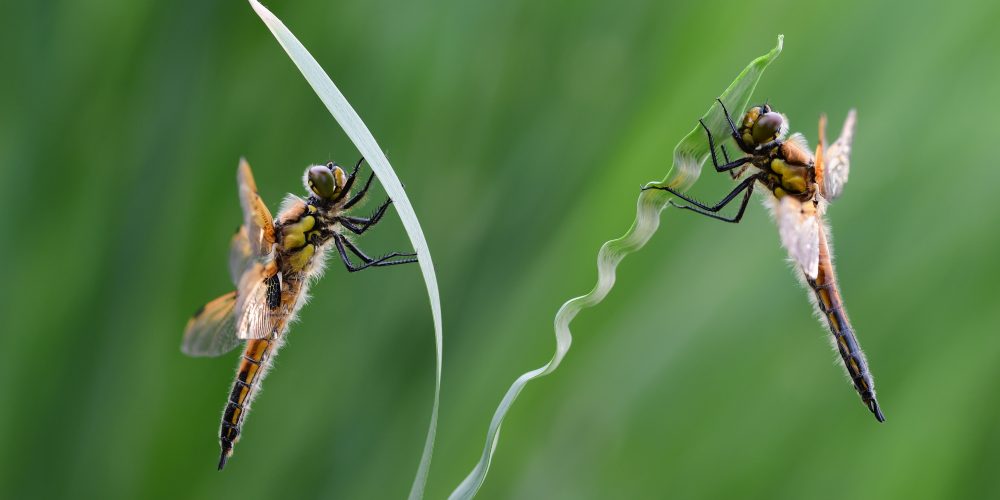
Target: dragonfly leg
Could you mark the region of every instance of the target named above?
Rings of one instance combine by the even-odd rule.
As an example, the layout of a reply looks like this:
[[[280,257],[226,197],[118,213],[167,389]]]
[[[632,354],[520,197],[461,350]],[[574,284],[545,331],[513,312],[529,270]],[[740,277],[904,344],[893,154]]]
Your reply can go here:
[[[372,172],[367,180],[365,184],[360,191],[359,191],[344,205],[344,209],[349,209],[363,199],[372,183],[375,176],[374,172]]]
[[[725,149],[722,145],[724,154],[725,164],[721,165],[719,163],[716,155],[715,146],[713,135],[709,129],[704,123],[703,120],[699,120],[699,122],[705,131],[709,142],[712,161],[716,171],[719,172],[729,171],[739,167],[751,161],[752,157],[748,156],[742,157],[734,161],[730,162],[727,154],[725,154]]]
[[[745,152],[749,153],[753,151],[753,149],[748,147],[743,141],[737,129],[737,128],[721,98],[717,98],[717,100],[723,109],[725,117],[731,129],[732,136],[739,147]]]
[[[764,154],[772,150],[777,147],[780,147],[783,142],[780,138],[758,146],[757,150],[757,154]]]
[[[746,171],[747,165],[743,165],[741,168],[735,169],[729,171],[730,176],[735,180],[737,179]],[[730,161],[727,151],[724,145],[720,145],[725,162],[728,164]]]
[[[349,240],[340,234],[334,234],[334,241],[341,258],[349,272],[356,272],[371,267],[379,267],[417,262],[417,258],[408,258],[416,256],[416,253],[407,253],[393,252],[382,256],[378,258],[373,258],[366,255]],[[358,265],[353,263],[347,253],[348,250],[362,260],[364,264]],[[397,257],[405,257],[400,259],[392,260]]]
[[[695,206],[676,205],[670,200],[670,204],[678,208],[687,210],[719,220],[726,222],[735,223],[740,222],[751,197],[757,176],[750,176],[742,182],[731,192],[724,197],[720,202],[713,206],[708,206],[701,203],[668,187],[654,187],[654,189],[660,189],[665,190],[690,203]],[[745,192],[739,208],[735,216],[731,218],[727,218],[716,214],[740,194],[740,192]]]
[[[359,159],[351,173],[348,177],[343,188],[342,189],[340,194],[332,201],[337,202],[343,199],[350,191],[356,179],[357,174],[359,171],[360,167],[364,160],[363,156],[361,159]],[[331,170],[334,164],[331,163],[330,166]]]
[[[374,225],[378,223],[385,214],[388,206],[392,203],[392,199],[388,199],[368,218],[348,216],[339,216],[336,219],[342,226],[354,233],[360,235]]]

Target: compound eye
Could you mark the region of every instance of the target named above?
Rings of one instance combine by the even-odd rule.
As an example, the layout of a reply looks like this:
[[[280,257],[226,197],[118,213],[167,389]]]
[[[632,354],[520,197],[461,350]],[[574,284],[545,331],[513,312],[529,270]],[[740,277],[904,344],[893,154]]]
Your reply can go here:
[[[331,170],[333,176],[335,181],[335,193],[343,189],[346,184],[346,175],[344,171],[341,167],[337,166],[333,166]]]
[[[307,171],[307,181],[309,189],[318,197],[322,199],[332,199],[337,188],[335,179],[333,174],[329,168],[325,166],[312,166]]]
[[[778,113],[769,111],[759,117],[753,127],[752,134],[754,141],[758,144],[762,144],[777,139],[784,120],[782,116]]]

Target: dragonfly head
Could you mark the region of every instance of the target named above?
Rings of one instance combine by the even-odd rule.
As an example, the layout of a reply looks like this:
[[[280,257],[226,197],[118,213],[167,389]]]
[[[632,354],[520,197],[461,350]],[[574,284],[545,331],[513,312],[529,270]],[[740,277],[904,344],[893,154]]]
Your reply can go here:
[[[784,137],[788,130],[788,121],[781,113],[776,112],[767,104],[750,108],[744,116],[739,132],[745,144],[753,148]]]
[[[335,199],[339,196],[345,185],[346,179],[344,171],[338,166],[330,162],[328,165],[317,165],[307,168],[304,178],[304,183],[311,193],[318,198],[325,201],[330,201]]]

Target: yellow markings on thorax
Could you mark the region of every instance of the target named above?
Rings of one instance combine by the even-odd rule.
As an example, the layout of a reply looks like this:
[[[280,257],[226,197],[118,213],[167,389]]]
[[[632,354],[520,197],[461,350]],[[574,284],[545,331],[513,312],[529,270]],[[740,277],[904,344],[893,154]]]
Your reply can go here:
[[[786,191],[796,193],[802,193],[806,191],[808,185],[807,172],[807,168],[802,166],[791,165],[784,160],[776,158],[771,161],[770,166],[771,170],[781,177],[781,185]]]
[[[322,234],[323,225],[319,220],[319,209],[314,205],[308,204],[297,208],[297,213],[288,212],[281,222],[281,249],[284,254],[284,260],[285,272],[295,272],[304,271],[309,265],[317,249],[314,237]]]
[[[299,271],[303,270],[309,263],[315,253],[315,245],[309,244],[301,249],[290,254],[286,261],[292,270]]]
[[[286,222],[282,227],[282,249],[285,253],[284,261],[291,271],[303,271],[310,263],[317,250],[312,238],[320,233],[321,224],[317,224],[317,208],[312,205],[307,205],[302,216],[298,220]]]
[[[287,251],[291,251],[302,247],[306,244],[308,233],[314,228],[316,220],[314,216],[308,215],[296,222],[282,227],[282,248]]]

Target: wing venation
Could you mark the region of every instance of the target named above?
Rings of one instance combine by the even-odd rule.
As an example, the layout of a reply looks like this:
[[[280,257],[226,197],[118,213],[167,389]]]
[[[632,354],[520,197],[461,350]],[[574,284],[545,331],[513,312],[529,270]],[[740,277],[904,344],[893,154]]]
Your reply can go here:
[[[831,201],[840,197],[847,182],[850,170],[850,158],[856,122],[856,110],[851,109],[845,121],[840,135],[837,140],[824,151],[824,159],[822,193],[826,199]],[[821,130],[821,144],[825,143],[824,131]]]
[[[259,257],[265,257],[270,254],[275,240],[275,235],[272,215],[258,194],[256,184],[250,167],[245,159],[241,159],[238,170],[238,181],[240,201],[244,216],[244,224],[247,231],[248,241],[252,252]]]
[[[787,251],[792,261],[796,263],[808,277],[814,278],[818,275],[819,257],[819,239],[820,223],[815,205],[810,202],[803,202],[791,196],[786,196],[779,200],[772,198],[771,203],[777,224],[782,245]]]
[[[184,334],[181,348],[183,353],[190,356],[219,356],[230,351],[242,342],[236,335],[236,317],[234,311],[237,300],[237,292],[233,291],[215,299],[205,305],[188,321]]]

